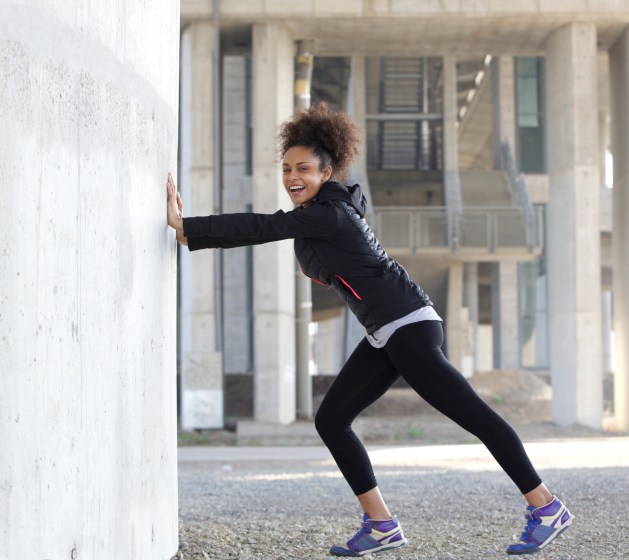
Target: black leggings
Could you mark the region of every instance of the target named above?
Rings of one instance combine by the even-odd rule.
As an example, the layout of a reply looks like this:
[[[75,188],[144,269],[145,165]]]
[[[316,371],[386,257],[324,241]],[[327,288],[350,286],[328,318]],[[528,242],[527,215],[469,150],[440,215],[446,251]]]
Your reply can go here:
[[[391,337],[384,348],[373,348],[365,338],[361,341],[344,366],[326,395],[316,415],[315,424],[319,434],[331,453],[343,475],[356,495],[362,494],[378,486],[371,463],[364,447],[351,428],[351,424],[358,414],[384,394],[401,375],[416,392],[432,406],[481,440],[522,493],[528,493],[542,482],[529,459],[518,436],[512,428],[477,395],[464,377],[447,360],[441,350],[443,331],[440,321],[422,321],[399,328]]]

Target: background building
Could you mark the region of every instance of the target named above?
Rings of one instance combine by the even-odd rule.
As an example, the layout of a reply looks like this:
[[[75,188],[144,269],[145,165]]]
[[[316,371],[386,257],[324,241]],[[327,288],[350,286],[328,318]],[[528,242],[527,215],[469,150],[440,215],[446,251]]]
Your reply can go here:
[[[371,206],[370,220],[383,245],[427,291],[445,320],[448,358],[468,376],[478,369],[533,369],[550,375],[553,388],[553,414],[555,422],[601,427],[603,414],[603,373],[614,371],[614,410],[617,427],[629,429],[629,298],[629,265],[624,252],[629,234],[623,215],[628,209],[629,116],[624,105],[629,93],[629,1],[498,2],[417,2],[386,0],[237,1],[181,1],[180,186],[188,215],[289,209],[290,201],[282,189],[274,141],[277,125],[290,115],[306,82],[313,102],[323,100],[352,114],[365,130],[365,145],[351,177],[368,189]],[[254,421],[287,425],[310,411],[296,387],[312,373],[335,374],[361,333],[355,322],[326,292],[312,286],[312,342],[296,335],[296,312],[308,304],[296,278],[291,241],[226,251],[181,252],[180,362],[181,382],[181,417],[184,428],[222,427],[224,423],[225,387],[232,374],[253,374]],[[295,354],[311,348],[309,369]],[[301,73],[311,54],[314,58],[312,77]]]

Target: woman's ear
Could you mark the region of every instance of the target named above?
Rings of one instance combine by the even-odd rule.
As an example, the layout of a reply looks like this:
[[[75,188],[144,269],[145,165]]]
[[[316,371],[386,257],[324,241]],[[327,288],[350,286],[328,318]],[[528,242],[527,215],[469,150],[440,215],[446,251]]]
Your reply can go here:
[[[332,175],[332,167],[329,165],[327,165],[324,169],[324,174],[323,172],[324,180],[325,181],[329,181]]]

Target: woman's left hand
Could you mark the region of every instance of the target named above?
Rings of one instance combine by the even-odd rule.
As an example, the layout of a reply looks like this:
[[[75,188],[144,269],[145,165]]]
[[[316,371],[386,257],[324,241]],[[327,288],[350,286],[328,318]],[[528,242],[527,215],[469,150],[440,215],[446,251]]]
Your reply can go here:
[[[167,220],[169,225],[176,230],[178,241],[187,246],[187,239],[184,235],[183,230],[183,202],[177,190],[171,173],[169,171],[167,181]]]

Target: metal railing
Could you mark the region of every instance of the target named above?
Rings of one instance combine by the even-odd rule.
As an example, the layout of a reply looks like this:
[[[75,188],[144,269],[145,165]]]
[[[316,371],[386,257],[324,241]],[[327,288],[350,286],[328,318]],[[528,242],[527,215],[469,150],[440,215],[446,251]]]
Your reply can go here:
[[[543,206],[533,206],[533,223],[518,207],[482,207],[464,208],[453,222],[450,210],[446,207],[408,207],[390,206],[374,208],[374,228],[381,243],[385,249],[402,249],[417,253],[432,251],[440,249],[445,252],[455,253],[466,250],[485,253],[494,253],[499,250],[516,249],[526,249],[531,252],[542,247],[543,239]],[[457,232],[451,231],[456,226]]]
[[[535,221],[535,211],[527,189],[524,175],[518,171],[511,150],[509,143],[506,141],[502,143],[502,164],[506,172],[516,205],[520,208],[525,220],[527,231],[534,231],[536,226]],[[535,240],[531,239],[531,243]]]

